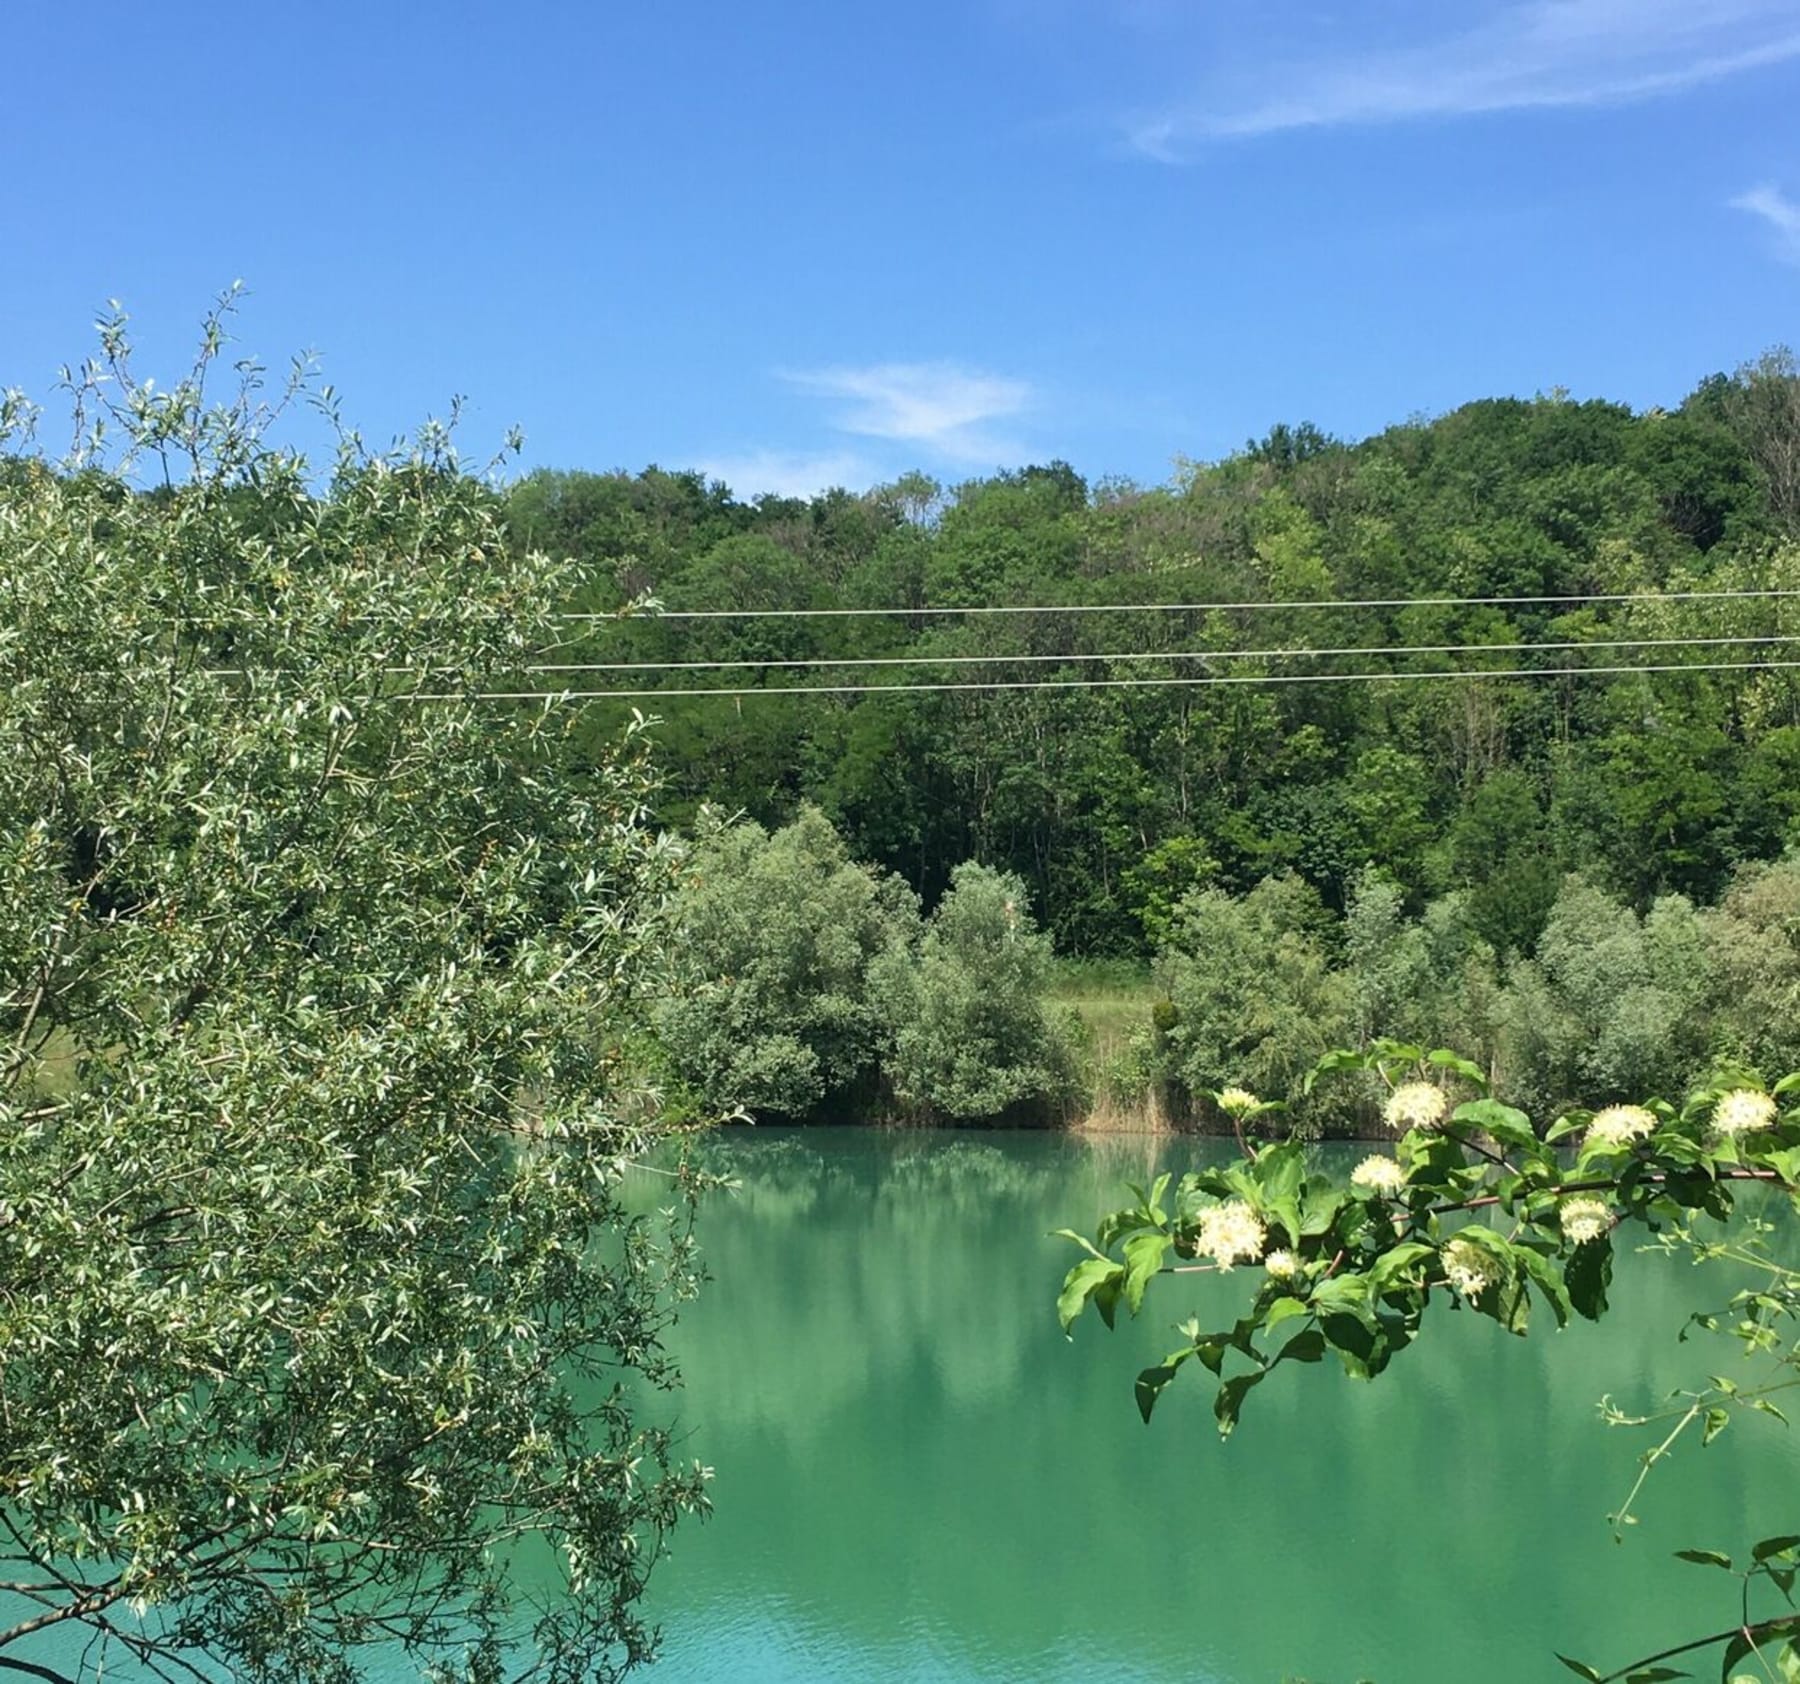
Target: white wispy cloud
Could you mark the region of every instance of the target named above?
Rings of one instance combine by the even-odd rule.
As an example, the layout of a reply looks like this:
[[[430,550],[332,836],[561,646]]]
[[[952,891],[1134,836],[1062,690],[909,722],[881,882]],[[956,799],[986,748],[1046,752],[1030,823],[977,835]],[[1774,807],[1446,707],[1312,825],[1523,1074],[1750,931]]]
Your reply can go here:
[[[838,406],[831,423],[844,432],[912,445],[935,457],[957,462],[990,464],[1025,454],[1015,441],[992,431],[992,424],[1022,415],[1032,404],[1034,392],[1027,382],[947,362],[889,363],[784,372],[783,378],[797,389],[836,401]]]
[[[1417,44],[1329,58],[1274,61],[1272,55],[1247,73],[1216,79],[1179,103],[1129,121],[1126,135],[1140,151],[1177,162],[1199,142],[1311,128],[1379,124],[1537,108],[1599,105],[1652,98],[1800,56],[1800,7],[1792,0],[1507,0],[1476,25]]]
[[[704,458],[697,466],[709,478],[723,481],[741,501],[765,494],[786,497],[808,498],[837,487],[863,491],[882,477],[872,463],[856,453],[843,451],[813,453],[772,450],[759,450]]]
[[[1730,207],[1753,215],[1763,220],[1773,232],[1776,254],[1785,262],[1800,266],[1800,203],[1789,198],[1773,185],[1764,184],[1729,200]]]

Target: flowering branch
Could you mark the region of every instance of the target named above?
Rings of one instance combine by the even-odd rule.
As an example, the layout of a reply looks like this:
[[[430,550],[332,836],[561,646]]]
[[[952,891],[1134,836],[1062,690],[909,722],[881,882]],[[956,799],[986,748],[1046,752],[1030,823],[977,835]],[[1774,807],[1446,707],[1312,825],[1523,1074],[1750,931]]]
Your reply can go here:
[[[1243,1139],[1242,1121],[1268,1108],[1239,1088],[1214,1096],[1240,1136],[1241,1161],[1159,1180],[1102,1220],[1092,1240],[1065,1230],[1087,1254],[1067,1273],[1057,1307],[1066,1330],[1089,1305],[1111,1326],[1120,1302],[1135,1316],[1155,1276],[1254,1269],[1250,1300],[1230,1327],[1207,1332],[1191,1319],[1180,1328],[1186,1342],[1137,1376],[1136,1398],[1145,1420],[1182,1369],[1196,1359],[1216,1380],[1214,1408],[1222,1436],[1231,1433],[1247,1395],[1283,1362],[1318,1362],[1330,1351],[1353,1378],[1374,1377],[1416,1338],[1432,1302],[1447,1297],[1523,1336],[1537,1304],[1561,1324],[1606,1313],[1615,1231],[1630,1223],[1675,1230],[1703,1258],[1749,1248],[1700,1245],[1686,1231],[1693,1217],[1730,1218],[1735,1184],[1773,1184],[1800,1200],[1800,1110],[1783,1110],[1800,1074],[1773,1084],[1704,1086],[1677,1108],[1661,1100],[1567,1113],[1540,1130],[1526,1114],[1489,1096],[1482,1071],[1456,1054],[1376,1042],[1368,1051],[1328,1054],[1310,1079],[1348,1069],[1372,1070],[1391,1088],[1383,1115],[1398,1137],[1390,1151],[1366,1155],[1343,1184],[1311,1170],[1303,1143],[1290,1140],[1254,1147]],[[1606,1676],[1619,1679],[1670,1656],[1721,1642],[1746,1645],[1736,1659],[1771,1637],[1784,1639],[1784,1663],[1800,1669],[1800,1614],[1750,1620],[1750,1580],[1766,1578],[1786,1597],[1800,1568],[1799,1535],[1755,1545],[1740,1624]],[[1730,1421],[1728,1401],[1779,1414],[1767,1397],[1719,1382],[1689,1405],[1661,1445],[1648,1454],[1615,1524],[1625,1524],[1649,1471],[1695,1421],[1708,1442]],[[1735,1301],[1736,1331],[1753,1349],[1774,1349],[1776,1319],[1800,1316],[1800,1274],[1769,1264],[1774,1280]],[[1508,1218],[1504,1233],[1481,1220],[1491,1210]],[[1708,1552],[1683,1552],[1710,1565],[1730,1564]],[[1603,1677],[1583,1662],[1566,1662],[1586,1679]],[[1800,1347],[1780,1359],[1800,1370]]]

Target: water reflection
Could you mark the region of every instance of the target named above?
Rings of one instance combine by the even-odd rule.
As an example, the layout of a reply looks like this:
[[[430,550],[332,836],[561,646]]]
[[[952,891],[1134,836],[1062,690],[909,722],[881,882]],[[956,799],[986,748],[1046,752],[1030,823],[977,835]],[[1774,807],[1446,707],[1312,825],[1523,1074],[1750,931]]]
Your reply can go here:
[[[1161,1155],[1141,1143],[1098,1152],[1066,1139],[817,1132],[727,1140],[716,1148],[742,1187],[707,1210],[702,1229],[712,1284],[678,1336],[692,1450],[719,1468],[716,1519],[681,1536],[651,1595],[668,1634],[663,1680],[1213,1679],[1248,1684],[1284,1677],[1497,1680],[1558,1674],[1550,1648],[1619,1660],[1684,1634],[1717,1610],[1722,1577],[1670,1561],[1671,1550],[1791,1529],[1795,1444],[1778,1428],[1744,1430],[1678,1458],[1651,1484],[1644,1522],[1623,1548],[1610,1543],[1605,1518],[1627,1488],[1642,1441],[1599,1426],[1594,1403],[1604,1391],[1638,1407],[1737,1358],[1724,1341],[1674,1342],[1690,1310],[1726,1296],[1719,1280],[1670,1258],[1622,1258],[1611,1319],[1518,1342],[1473,1315],[1436,1315],[1428,1337],[1376,1385],[1357,1385],[1323,1364],[1259,1389],[1233,1442],[1218,1444],[1202,1386],[1178,1387],[1147,1431],[1131,1406],[1130,1377],[1173,1343],[1169,1325],[1187,1313],[1222,1314],[1234,1283],[1200,1279],[1154,1301],[1142,1322],[1108,1337],[1096,1324],[1063,1341],[1049,1307],[1067,1249],[1048,1230],[1088,1224]]]

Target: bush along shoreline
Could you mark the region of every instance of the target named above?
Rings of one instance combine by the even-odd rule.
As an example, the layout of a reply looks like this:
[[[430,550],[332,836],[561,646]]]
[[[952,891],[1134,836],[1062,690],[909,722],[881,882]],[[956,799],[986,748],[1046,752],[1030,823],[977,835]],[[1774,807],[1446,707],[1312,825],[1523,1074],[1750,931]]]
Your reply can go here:
[[[788,1124],[834,1123],[1373,1138],[1390,1134],[1378,1085],[1347,1074],[1315,1097],[1302,1080],[1329,1048],[1395,1042],[1466,1047],[1483,1081],[1516,1105],[1548,1114],[1712,1078],[1800,1066],[1800,857],[1741,865],[1711,906],[1669,893],[1640,911],[1579,874],[1560,880],[1533,941],[1496,946],[1482,896],[1463,890],[1417,905],[1378,867],[1364,867],[1347,886],[1341,914],[1299,876],[1273,875],[1240,896],[1215,887],[1192,888],[1163,911],[1153,962],[1059,960],[1018,875],[967,861],[929,912],[900,877],[856,861],[830,820],[810,806],[779,830],[702,815],[675,904],[686,978],[657,1011],[655,1032],[670,1093],[693,1112]],[[1281,1107],[1261,1107],[1257,1094],[1292,1095]]]

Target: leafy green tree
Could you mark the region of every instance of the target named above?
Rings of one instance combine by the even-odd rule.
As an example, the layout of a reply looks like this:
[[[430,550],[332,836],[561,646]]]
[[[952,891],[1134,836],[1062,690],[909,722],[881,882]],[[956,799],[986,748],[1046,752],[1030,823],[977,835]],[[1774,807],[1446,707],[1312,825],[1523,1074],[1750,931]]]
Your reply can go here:
[[[887,1023],[871,988],[871,969],[887,955],[908,953],[918,937],[918,902],[902,881],[852,862],[840,836],[818,810],[808,807],[792,824],[772,833],[752,822],[713,826],[697,840],[677,910],[682,942],[697,980],[666,1002],[659,1015],[660,1030],[676,1073],[710,1110],[745,1108],[756,1114],[806,1119],[850,1100],[858,1085],[871,1083],[889,1042]]]
[[[1533,959],[1513,965],[1502,1010],[1507,1023],[1503,1068],[1507,1093],[1539,1109],[1615,1099],[1639,1092],[1675,1088],[1698,1073],[1707,1052],[1703,1007],[1711,989],[1705,928],[1690,902],[1679,896],[1662,896],[1643,918],[1579,877],[1567,880],[1553,907]]]
[[[1711,998],[1707,1001],[1708,1040],[1714,1050],[1747,1065],[1772,1069],[1800,1068],[1800,860],[1790,858],[1771,864],[1753,864],[1740,870],[1718,907],[1702,914]]]
[[[641,1057],[648,997],[659,990],[672,854],[644,822],[650,785],[637,744],[615,745],[579,784],[553,775],[558,715],[481,704],[551,632],[554,606],[577,582],[563,565],[510,553],[495,492],[460,469],[441,428],[411,451],[373,458],[345,438],[329,487],[270,441],[256,371],[220,400],[222,313],[193,374],[165,388],[134,378],[122,317],[103,323],[101,360],[74,380],[83,432],[71,463],[36,453],[17,397],[0,415],[0,572],[8,598],[0,668],[0,1359],[6,1378],[0,1421],[0,1670],[52,1682],[136,1667],[153,1676],[347,1682],[378,1648],[449,1678],[609,1677],[650,1647],[634,1605],[668,1527],[704,1493],[641,1413],[670,1373],[657,1343],[672,1302],[693,1284],[679,1183],[669,1232],[627,1209],[625,1172],[668,1137]],[[562,1594],[538,1609],[516,1600],[517,1562],[560,1564]]]
[[[1517,768],[1502,768],[1488,777],[1469,796],[1451,827],[1448,840],[1449,866],[1455,882],[1469,890],[1468,915],[1473,925],[1494,949],[1503,953],[1528,953],[1535,946],[1557,895],[1561,877],[1551,849],[1546,819],[1531,779]]]
[[[1034,925],[1021,879],[968,862],[955,870],[949,891],[934,911],[915,956],[892,949],[877,965],[874,980],[890,1024],[893,1047],[886,1069],[898,1098],[917,1114],[965,1121],[991,1120],[1032,1108],[1040,1112],[1072,1097],[1075,1084],[1070,1024],[1047,1007],[1045,997],[1051,978],[1051,943]]]
[[[1327,941],[1331,918],[1316,892],[1297,877],[1268,878],[1240,900],[1214,888],[1189,894],[1177,911],[1173,938],[1158,960],[1158,977],[1174,1012],[1166,1036],[1177,1077],[1192,1095],[1236,1086],[1264,1094],[1289,1092],[1324,1051],[1346,1039],[1354,998],[1347,980],[1333,969]],[[1294,1120],[1304,1126],[1311,1114],[1303,1105]]]
[[[1649,715],[1587,743],[1564,759],[1557,800],[1575,857],[1601,860],[1605,875],[1641,907],[1658,892],[1673,890],[1709,898],[1721,888],[1732,854],[1732,749],[1721,726],[1656,702]]]
[[[1208,853],[1203,842],[1191,835],[1176,835],[1163,840],[1122,873],[1122,885],[1129,903],[1133,905],[1146,941],[1153,951],[1166,946],[1172,935],[1177,910],[1185,896],[1209,883],[1219,871],[1219,862]]]
[[[1800,532],[1800,369],[1791,350],[1780,346],[1739,367],[1734,376],[1703,387],[1702,409],[1709,409],[1730,427],[1758,468],[1776,524],[1789,533]]]

